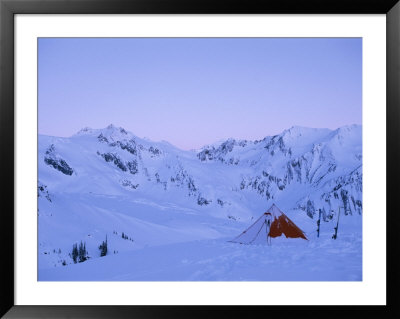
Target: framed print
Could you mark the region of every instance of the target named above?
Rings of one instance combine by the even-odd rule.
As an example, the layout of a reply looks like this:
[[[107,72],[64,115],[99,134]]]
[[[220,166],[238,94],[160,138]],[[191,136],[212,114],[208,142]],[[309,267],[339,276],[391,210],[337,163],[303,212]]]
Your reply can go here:
[[[67,317],[197,316],[212,311],[216,316],[237,312],[247,315],[256,310],[305,316],[311,306],[342,315],[369,312],[389,317],[398,311],[394,299],[394,287],[397,281],[394,260],[396,215],[394,205],[399,109],[399,5],[396,1],[360,3],[352,0],[344,7],[331,0],[319,5],[304,1],[300,8],[297,1],[240,4],[160,2],[78,1],[1,1],[1,111],[3,184],[4,218],[3,244],[2,316]]]

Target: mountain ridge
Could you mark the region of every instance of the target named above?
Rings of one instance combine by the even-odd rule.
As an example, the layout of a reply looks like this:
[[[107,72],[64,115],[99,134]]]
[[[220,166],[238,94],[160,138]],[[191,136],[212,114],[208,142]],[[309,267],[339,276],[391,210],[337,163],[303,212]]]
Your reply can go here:
[[[193,168],[187,161],[191,162],[195,161],[194,155],[200,163],[221,163],[230,166],[237,166],[236,173],[242,176],[240,183],[231,187],[240,186],[242,190],[249,187],[260,193],[265,194],[268,199],[273,198],[270,190],[275,182],[279,191],[283,191],[287,185],[294,181],[302,184],[307,183],[318,186],[326,175],[336,178],[346,175],[351,171],[362,164],[361,131],[361,125],[348,125],[334,130],[309,128],[294,126],[278,135],[268,136],[259,141],[238,140],[231,138],[212,146],[205,146],[198,152],[187,151],[181,150],[169,143],[148,141],[140,138],[122,128],[111,124],[103,129],[96,129],[84,128],[70,138],[61,138],[39,135],[39,140],[53,140],[56,144],[62,141],[68,143],[77,139],[90,138],[89,142],[99,146],[96,154],[106,162],[132,175],[143,173],[149,181],[155,181],[163,184],[166,191],[168,183],[187,179],[189,193],[196,190],[194,178],[189,175]],[[55,160],[56,154],[53,142],[45,150],[44,162],[49,165],[50,160],[53,168],[72,174],[73,168],[68,166],[68,161],[61,159]],[[156,172],[151,166],[158,161],[155,159],[165,159],[165,163],[161,163],[160,172]],[[163,181],[161,177],[166,170],[171,172],[171,165],[175,168],[173,176],[169,174]],[[357,141],[357,145],[345,143],[346,134],[351,136],[346,139]],[[200,168],[195,162],[195,170],[207,169],[207,165]],[[334,174],[335,170],[340,170],[340,174]],[[248,169],[253,170],[253,174],[249,174]],[[86,140],[77,143],[87,144]],[[124,181],[125,186],[132,182]],[[150,176],[149,169],[154,171]],[[224,169],[218,166],[218,170]],[[350,149],[353,154],[349,154]],[[241,168],[241,173],[237,172]]]
[[[125,241],[117,245],[119,251],[188,240],[232,236],[274,203],[294,221],[306,225],[314,225],[321,209],[322,221],[329,224],[337,220],[340,206],[345,222],[357,222],[362,215],[362,127],[358,125],[345,126],[336,130],[293,127],[279,134],[254,141],[227,139],[219,144],[208,145],[195,152],[182,150],[167,142],[154,142],[140,138],[120,127],[111,125],[102,129],[84,128],[69,138],[38,135],[38,207],[40,252],[70,246],[71,242],[87,238],[101,240],[108,234],[121,231],[130,235],[135,234],[135,246]],[[46,266],[51,259],[46,255],[41,262]],[[96,246],[88,241],[88,248],[95,252]],[[56,238],[62,233],[68,242]],[[81,230],[74,234],[73,227],[77,227]],[[76,226],[76,221],[83,219],[80,226]],[[58,256],[57,264],[63,262]]]

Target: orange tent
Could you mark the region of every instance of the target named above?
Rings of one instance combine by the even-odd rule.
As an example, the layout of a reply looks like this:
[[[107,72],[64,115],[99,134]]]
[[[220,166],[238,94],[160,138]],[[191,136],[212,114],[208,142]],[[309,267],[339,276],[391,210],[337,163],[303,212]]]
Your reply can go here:
[[[247,229],[231,241],[236,243],[247,244],[267,242],[272,238],[275,238],[284,235],[288,238],[301,238],[308,240],[302,230],[298,227],[274,204],[273,204],[270,209],[261,216]]]

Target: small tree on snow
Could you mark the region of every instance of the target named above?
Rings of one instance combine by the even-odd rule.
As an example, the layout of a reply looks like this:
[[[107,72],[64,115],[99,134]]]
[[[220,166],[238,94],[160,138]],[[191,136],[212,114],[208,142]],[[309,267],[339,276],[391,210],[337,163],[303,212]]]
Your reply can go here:
[[[102,242],[103,243],[99,246],[100,254],[101,257],[106,256],[108,251],[107,237],[106,235],[106,240]]]
[[[87,260],[88,259],[87,256],[87,252],[85,243],[81,243],[83,242],[81,240],[79,247],[79,252],[78,250],[79,258],[79,262],[83,262]]]
[[[77,246],[77,244],[74,244],[72,250],[72,258],[75,264],[76,262],[77,264],[77,259],[79,254]]]

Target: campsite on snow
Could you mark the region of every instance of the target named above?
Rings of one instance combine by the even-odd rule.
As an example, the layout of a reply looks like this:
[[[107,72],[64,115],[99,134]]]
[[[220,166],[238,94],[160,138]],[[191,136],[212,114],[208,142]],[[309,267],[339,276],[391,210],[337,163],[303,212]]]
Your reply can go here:
[[[335,130],[292,127],[277,135],[254,141],[230,139],[190,151],[181,150],[166,142],[154,142],[140,138],[120,127],[111,125],[103,129],[85,128],[69,138],[38,135],[38,281],[358,281],[362,279],[362,127],[358,125],[343,126]]]

